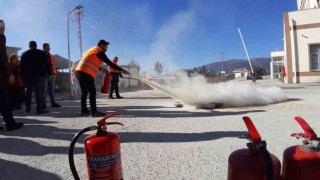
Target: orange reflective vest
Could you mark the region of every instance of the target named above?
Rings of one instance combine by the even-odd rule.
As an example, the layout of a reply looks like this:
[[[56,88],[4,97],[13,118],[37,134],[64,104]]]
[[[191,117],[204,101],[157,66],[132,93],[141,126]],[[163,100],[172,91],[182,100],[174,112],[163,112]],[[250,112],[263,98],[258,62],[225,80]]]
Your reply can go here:
[[[56,75],[57,73],[56,66],[55,65],[54,56],[51,54],[49,54],[49,56],[51,60],[51,68],[53,75]]]
[[[90,75],[94,78],[96,78],[98,72],[103,63],[103,61],[99,59],[96,55],[98,54],[96,53],[102,52],[102,49],[98,46],[91,48],[86,52],[84,54],[82,58],[78,64],[76,68],[76,71],[81,71],[86,73]]]
[[[114,69],[109,66],[108,69],[109,73],[110,72],[116,73],[120,71]],[[114,60],[112,60],[112,63],[116,65],[117,65],[117,62]]]

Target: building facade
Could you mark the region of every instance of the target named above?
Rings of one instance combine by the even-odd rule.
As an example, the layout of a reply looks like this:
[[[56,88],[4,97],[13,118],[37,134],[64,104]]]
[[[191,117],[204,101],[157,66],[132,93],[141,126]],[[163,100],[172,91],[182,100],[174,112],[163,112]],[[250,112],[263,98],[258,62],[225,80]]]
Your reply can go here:
[[[311,2],[319,4],[317,0],[313,1],[306,1],[302,0],[298,2],[298,8],[304,9],[302,10],[284,13],[284,38],[285,60],[285,66],[287,73],[286,72],[285,83],[309,83],[320,82],[320,8],[315,8]],[[311,9],[306,9],[307,7],[311,7]]]
[[[298,11],[299,10],[308,9],[315,8],[319,8],[320,6],[320,0],[297,0]]]
[[[235,76],[236,79],[242,78],[246,78],[249,74],[250,72],[245,68],[240,68],[233,71],[233,72]]]
[[[18,51],[22,49],[18,47],[14,47],[6,46],[6,49],[8,58],[9,60],[10,55],[13,54],[18,55]]]
[[[281,73],[282,67],[284,64],[284,55],[285,55],[284,51],[274,51],[276,52],[271,52],[271,56],[270,69],[270,78],[273,80],[277,80],[281,78]]]

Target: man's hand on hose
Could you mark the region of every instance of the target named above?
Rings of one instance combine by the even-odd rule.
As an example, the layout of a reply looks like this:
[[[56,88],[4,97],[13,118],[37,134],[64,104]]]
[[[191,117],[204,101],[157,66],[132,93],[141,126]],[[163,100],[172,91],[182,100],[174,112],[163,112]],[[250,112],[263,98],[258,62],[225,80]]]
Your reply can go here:
[[[126,74],[130,74],[128,71],[123,69],[122,72],[122,73]]]
[[[105,74],[109,74],[108,70],[104,68],[101,68],[101,72]]]

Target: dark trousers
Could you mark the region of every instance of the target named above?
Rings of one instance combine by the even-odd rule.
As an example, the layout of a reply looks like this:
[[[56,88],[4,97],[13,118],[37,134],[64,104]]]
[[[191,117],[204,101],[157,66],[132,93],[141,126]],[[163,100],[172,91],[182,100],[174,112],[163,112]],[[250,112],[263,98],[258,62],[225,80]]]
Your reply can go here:
[[[11,107],[13,110],[16,109],[21,109],[21,105],[24,100],[24,87],[14,86],[9,86],[8,89],[8,93],[10,101]]]
[[[112,96],[114,90],[116,94],[116,97],[119,97],[120,96],[119,91],[118,85],[118,81],[113,81],[112,79],[111,83],[110,92],[109,93],[109,97],[113,97]]]
[[[26,97],[25,101],[26,105],[26,111],[30,111],[31,110],[31,106],[32,92],[34,89],[36,98],[37,113],[43,111],[43,97],[45,78],[47,77],[30,77],[25,80],[26,92]]]
[[[87,102],[86,104],[88,94],[91,96],[89,96],[91,112],[93,112],[93,113],[97,111],[96,100],[96,91],[94,79],[92,76],[84,72],[80,71],[76,71],[76,77],[78,78],[81,91],[81,112],[85,112],[88,111],[87,104]]]
[[[7,128],[15,125],[15,121],[12,113],[9,99],[8,94],[3,82],[1,80],[0,82],[0,110],[2,114],[3,118]]]

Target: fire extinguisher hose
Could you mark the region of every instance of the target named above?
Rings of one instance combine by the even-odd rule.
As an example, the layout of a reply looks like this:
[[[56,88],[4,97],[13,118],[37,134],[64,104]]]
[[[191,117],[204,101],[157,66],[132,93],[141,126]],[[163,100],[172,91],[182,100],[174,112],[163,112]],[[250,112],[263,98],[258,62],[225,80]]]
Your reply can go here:
[[[266,148],[267,147],[260,145],[262,146],[257,147],[258,151],[260,152],[263,157],[266,168],[267,174],[267,180],[274,180],[274,169],[272,161],[270,154]]]
[[[74,157],[74,148],[77,141],[80,136],[85,133],[89,131],[95,130],[99,127],[95,126],[92,126],[85,128],[76,134],[72,140],[70,144],[69,151],[69,156],[68,154],[69,160],[69,165],[72,173],[75,180],[80,180],[80,179],[75,167],[74,160],[73,155]]]

